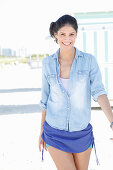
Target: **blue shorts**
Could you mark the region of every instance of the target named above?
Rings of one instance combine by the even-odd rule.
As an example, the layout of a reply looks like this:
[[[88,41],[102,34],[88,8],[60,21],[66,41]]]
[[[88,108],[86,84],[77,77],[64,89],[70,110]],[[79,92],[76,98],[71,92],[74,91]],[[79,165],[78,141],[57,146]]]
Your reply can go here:
[[[41,136],[43,140],[42,158],[42,162],[43,161],[44,143],[44,142],[46,143],[46,147],[52,146],[60,150],[71,153],[79,153],[84,151],[88,149],[88,148],[92,148],[94,144],[95,153],[97,162],[97,164],[99,163],[98,160],[96,153],[96,149],[94,139],[92,127],[93,126],[89,123],[85,129],[78,131],[71,132],[63,130],[56,129],[49,125],[47,121],[45,121],[43,125],[43,132]]]
[[[43,132],[41,136],[44,142],[49,145],[61,150],[66,151],[64,152],[77,153],[82,152],[88,149],[91,145],[92,144],[94,144],[94,138],[92,129],[92,125],[89,123],[87,127],[84,129],[80,131],[68,132],[70,131],[61,130],[51,127],[47,122],[46,120],[43,125]]]
[[[51,146],[52,145],[46,144],[47,149],[50,145]],[[92,143],[89,148],[93,148],[93,147]]]

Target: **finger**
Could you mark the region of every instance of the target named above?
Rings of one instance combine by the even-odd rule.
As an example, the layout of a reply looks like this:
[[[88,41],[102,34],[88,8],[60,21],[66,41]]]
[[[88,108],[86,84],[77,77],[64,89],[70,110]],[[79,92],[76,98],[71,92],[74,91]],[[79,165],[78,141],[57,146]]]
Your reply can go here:
[[[113,138],[110,138],[110,140],[113,140]]]
[[[47,152],[46,144],[44,141],[44,147]]]
[[[39,151],[41,151],[41,146],[39,144]]]
[[[39,150],[41,153],[41,142],[39,145]]]

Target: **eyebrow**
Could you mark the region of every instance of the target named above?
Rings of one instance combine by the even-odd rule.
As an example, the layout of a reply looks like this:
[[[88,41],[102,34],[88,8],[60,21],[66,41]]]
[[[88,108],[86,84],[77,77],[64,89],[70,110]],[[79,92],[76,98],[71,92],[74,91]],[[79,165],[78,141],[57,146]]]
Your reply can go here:
[[[61,32],[59,33],[63,33],[65,32]],[[71,32],[74,33],[76,32]]]

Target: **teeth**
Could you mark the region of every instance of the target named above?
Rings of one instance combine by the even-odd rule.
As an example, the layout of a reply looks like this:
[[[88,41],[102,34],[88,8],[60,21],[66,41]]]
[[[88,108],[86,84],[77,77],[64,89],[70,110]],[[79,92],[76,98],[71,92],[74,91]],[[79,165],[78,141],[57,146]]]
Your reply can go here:
[[[67,46],[71,44],[71,43],[66,44],[68,43],[63,43],[64,45],[68,45]]]

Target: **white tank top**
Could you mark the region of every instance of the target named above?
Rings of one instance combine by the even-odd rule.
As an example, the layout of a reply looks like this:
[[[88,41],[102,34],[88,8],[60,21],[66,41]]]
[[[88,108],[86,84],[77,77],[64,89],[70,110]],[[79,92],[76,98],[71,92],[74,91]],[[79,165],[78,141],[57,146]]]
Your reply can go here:
[[[71,79],[67,78],[62,78],[61,76],[60,79],[62,83],[64,88],[68,91],[69,87],[69,80]]]

